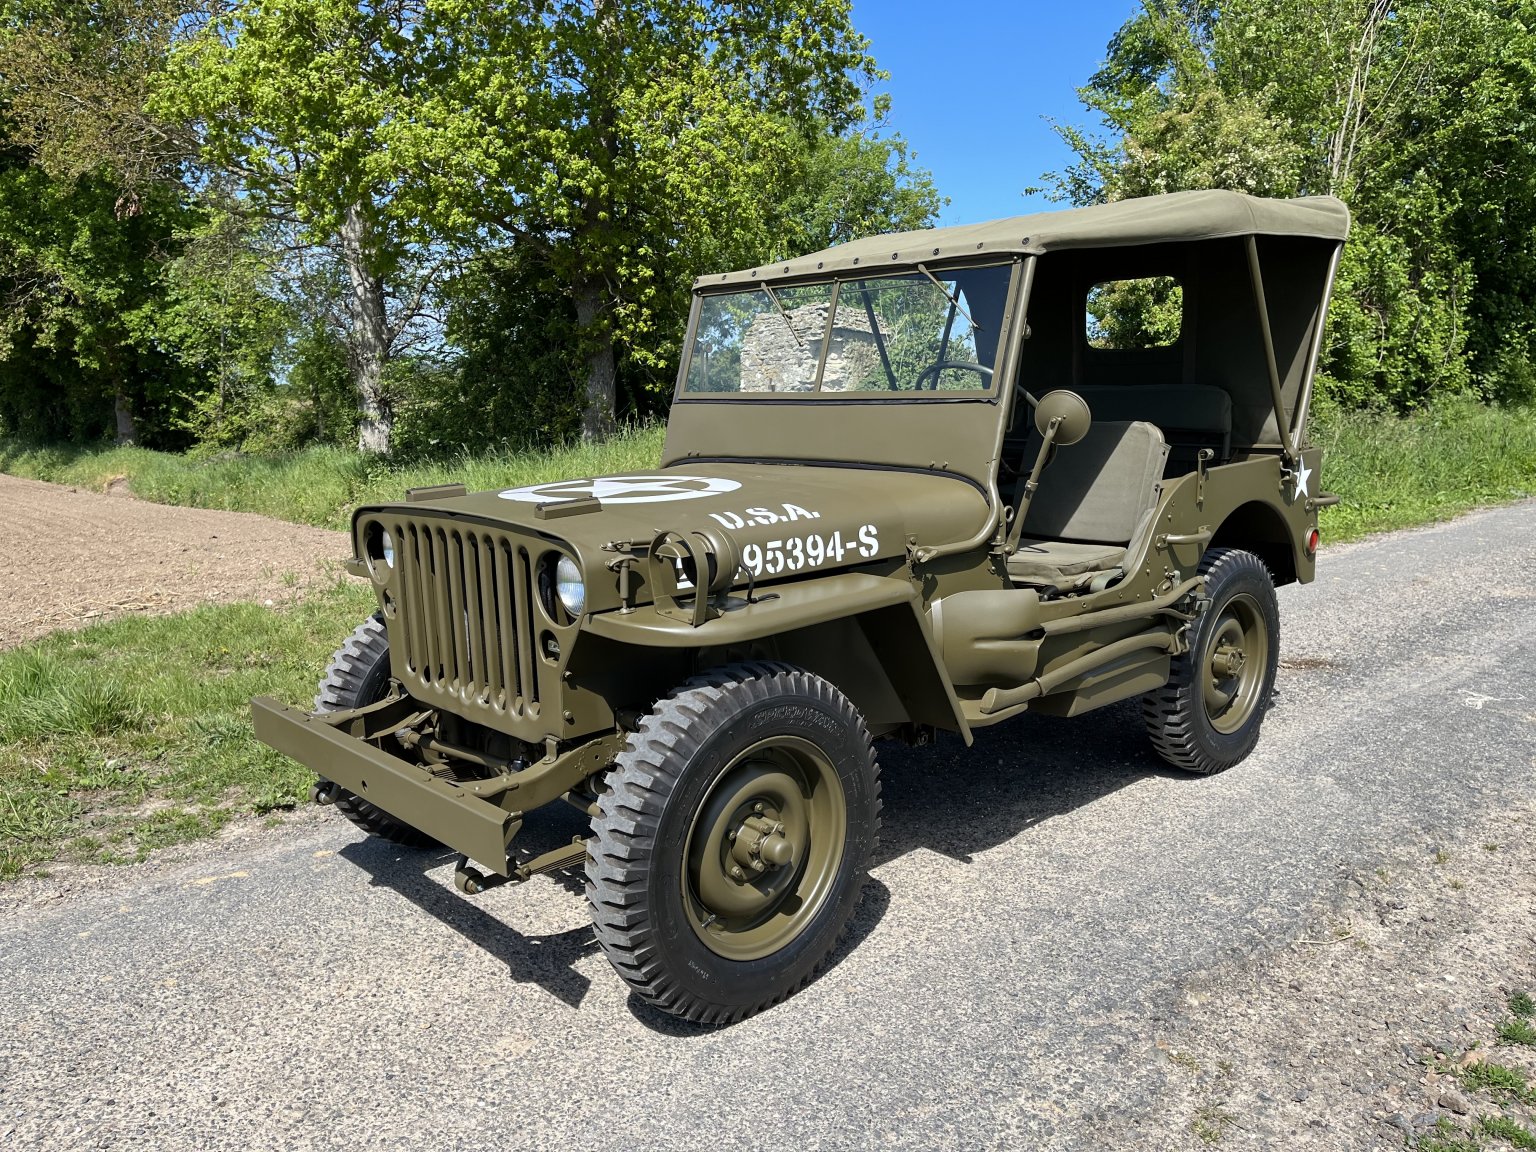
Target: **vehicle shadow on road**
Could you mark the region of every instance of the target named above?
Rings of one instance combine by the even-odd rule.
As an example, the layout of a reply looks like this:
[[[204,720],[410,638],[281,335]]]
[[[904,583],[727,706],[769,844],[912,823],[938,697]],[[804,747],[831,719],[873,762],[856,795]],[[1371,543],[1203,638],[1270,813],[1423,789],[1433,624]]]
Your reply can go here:
[[[372,837],[343,847],[338,854],[367,873],[373,885],[391,890],[505,965],[513,982],[536,984],[573,1009],[579,1007],[592,981],[577,969],[577,962],[600,949],[590,924],[548,935],[525,935],[505,923],[473,900],[465,897],[426,874],[431,870],[454,863],[456,854],[444,849],[406,849]],[[552,834],[556,844],[569,842],[571,835],[565,823],[550,821],[551,827],[538,826],[534,831],[538,842]],[[564,887],[582,890],[579,872],[555,877]]]
[[[977,733],[974,745],[967,750],[958,737],[946,737],[931,747],[911,748],[892,741],[877,746],[882,775],[883,820],[880,843],[870,866],[876,867],[922,847],[968,864],[979,853],[1010,840],[1052,818],[1088,805],[1146,777],[1190,778],[1170,768],[1154,754],[1145,734],[1137,701],[1099,710],[1092,719],[1026,716]],[[823,979],[870,936],[889,908],[892,892],[876,877],[869,878],[846,934],[813,981]],[[665,1015],[632,994],[628,1003],[632,1014],[652,1031],[682,1039],[717,1032],[718,1026],[693,1024]]]
[[[967,750],[958,736],[945,735],[932,747],[915,749],[892,743],[879,745],[884,813],[881,841],[873,863],[876,867],[921,847],[967,864],[979,853],[1010,840],[1053,817],[1069,813],[1149,776],[1189,777],[1166,766],[1151,749],[1141,720],[1139,702],[1132,701],[1100,710],[1091,717],[1070,719],[1027,715],[975,733],[975,744]]]
[[[1051,818],[1080,808],[1150,775],[1184,776],[1165,767],[1149,748],[1135,702],[1102,710],[1091,720],[1027,716],[978,733],[973,748],[965,749],[957,737],[946,737],[932,747],[913,749],[892,742],[879,745],[885,815],[873,867],[922,847],[968,864],[980,852],[1008,841]],[[512,981],[536,984],[573,1009],[579,1007],[591,984],[575,965],[600,949],[590,925],[544,936],[527,936],[426,873],[453,862],[454,854],[443,849],[409,850],[372,837],[344,847],[338,854],[368,873],[373,884],[391,890],[506,965]],[[863,943],[881,921],[890,904],[891,892],[877,877],[867,881],[845,935],[814,979],[822,979]],[[566,843],[586,830],[583,815],[557,806],[531,814],[517,843],[523,859]],[[705,1036],[718,1028],[688,1023],[664,1014],[632,994],[628,1007],[640,1022],[655,1032],[676,1037]],[[584,877],[579,869],[550,876],[576,899],[584,899]]]

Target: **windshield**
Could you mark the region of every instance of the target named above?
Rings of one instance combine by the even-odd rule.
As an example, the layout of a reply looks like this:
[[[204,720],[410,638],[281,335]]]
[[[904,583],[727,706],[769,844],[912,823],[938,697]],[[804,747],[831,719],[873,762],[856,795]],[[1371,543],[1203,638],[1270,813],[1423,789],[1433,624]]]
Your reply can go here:
[[[989,391],[1011,269],[1009,265],[929,273],[921,272],[776,288],[765,285],[703,298],[684,384],[685,394],[831,393],[836,394],[975,394]]]

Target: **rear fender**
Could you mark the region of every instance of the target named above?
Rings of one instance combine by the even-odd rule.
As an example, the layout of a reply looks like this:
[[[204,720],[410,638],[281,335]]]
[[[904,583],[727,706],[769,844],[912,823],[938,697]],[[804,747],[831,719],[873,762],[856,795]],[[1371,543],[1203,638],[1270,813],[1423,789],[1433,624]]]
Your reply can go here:
[[[1278,508],[1269,502],[1254,500],[1235,508],[1222,522],[1211,541],[1211,547],[1239,548],[1257,555],[1270,570],[1274,583],[1278,586],[1297,582],[1299,569],[1306,566],[1309,577],[1312,564],[1295,538],[1296,530]]]
[[[1164,567],[1184,573],[1193,572],[1207,548],[1238,548],[1257,554],[1270,570],[1276,585],[1311,581],[1315,574],[1315,557],[1306,553],[1305,542],[1310,529],[1317,525],[1315,474],[1320,466],[1320,451],[1311,448],[1302,454],[1314,490],[1303,497],[1278,457],[1261,456],[1210,469],[1203,487],[1195,473],[1168,482],[1150,537],[1145,575],[1154,578]]]

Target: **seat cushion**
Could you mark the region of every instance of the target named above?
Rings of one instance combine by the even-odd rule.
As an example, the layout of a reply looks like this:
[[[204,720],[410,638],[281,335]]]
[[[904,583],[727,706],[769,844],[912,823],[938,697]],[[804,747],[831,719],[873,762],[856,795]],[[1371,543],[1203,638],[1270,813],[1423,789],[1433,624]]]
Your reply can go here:
[[[1076,577],[1113,570],[1124,560],[1126,549],[1123,545],[1113,545],[1025,539],[1020,540],[1018,548],[1007,560],[1007,570],[1012,579],[1030,583],[1060,585],[1077,583]]]

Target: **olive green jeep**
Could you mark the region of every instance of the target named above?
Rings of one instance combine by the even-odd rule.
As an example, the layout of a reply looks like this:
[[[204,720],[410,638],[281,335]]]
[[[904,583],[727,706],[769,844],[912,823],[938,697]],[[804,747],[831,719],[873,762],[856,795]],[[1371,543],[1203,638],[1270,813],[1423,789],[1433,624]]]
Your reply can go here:
[[[1236,765],[1255,747],[1277,669],[1279,626],[1275,586],[1314,578],[1321,454],[1306,441],[1307,414],[1331,285],[1349,220],[1336,199],[1267,200],[1224,192],[1193,192],[960,227],[873,237],[786,262],[698,280],[661,464],[656,471],[471,494],[449,485],[355,512],[353,573],[372,580],[380,608],[338,651],[309,713],[261,697],[252,704],[258,737],[319,773],[314,796],[384,838],[448,846],[461,891],[583,867],[597,938],[617,971],[645,1001],[695,1021],[727,1022],[776,1002],[805,983],[834,947],[856,903],[881,820],[876,740],[972,733],[1027,711],[1069,717],[1137,696],[1155,752],[1180,769],[1210,774]],[[528,812],[561,799],[590,816],[590,835],[532,858],[515,840]]]

